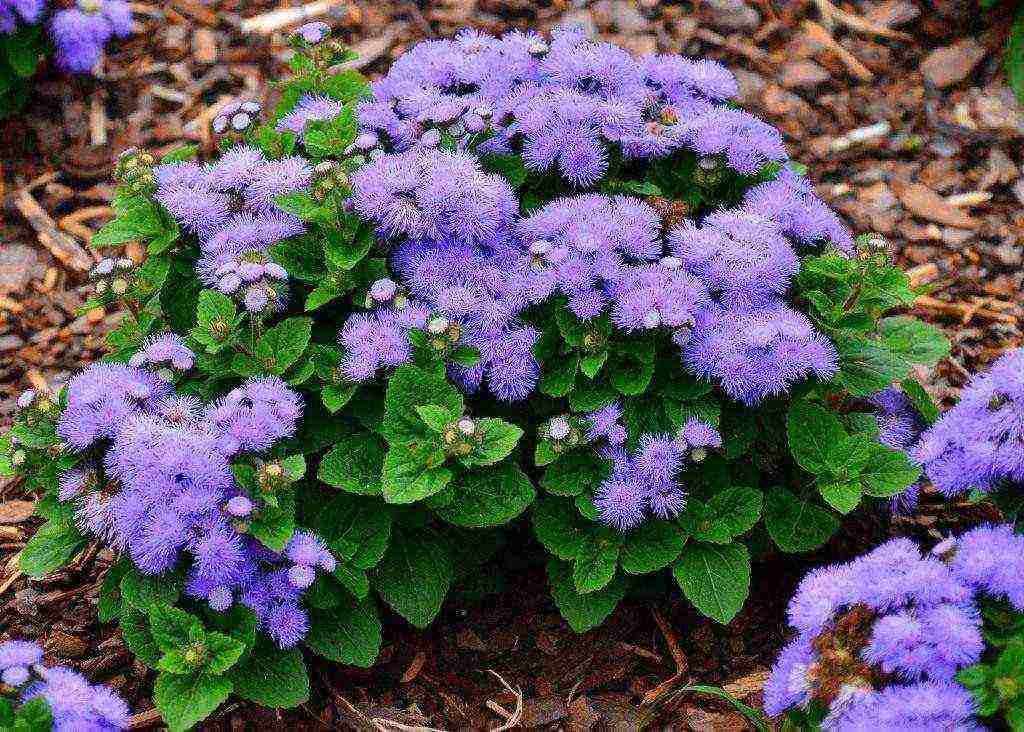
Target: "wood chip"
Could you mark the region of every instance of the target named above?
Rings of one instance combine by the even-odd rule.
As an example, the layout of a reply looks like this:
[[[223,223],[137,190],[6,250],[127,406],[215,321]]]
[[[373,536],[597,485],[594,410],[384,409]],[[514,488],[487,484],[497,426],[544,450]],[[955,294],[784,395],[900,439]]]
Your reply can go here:
[[[21,500],[10,500],[0,503],[0,525],[10,525],[22,523],[30,518],[34,514],[35,504],[33,501]]]
[[[967,229],[975,229],[979,227],[979,222],[955,206],[949,203],[937,193],[923,184],[910,182],[899,178],[894,178],[891,182],[891,186],[905,207],[914,214],[921,218],[950,226]]]
[[[23,189],[12,194],[13,205],[25,218],[37,233],[39,240],[50,252],[58,260],[67,267],[78,272],[86,272],[92,267],[96,260],[73,239],[58,230],[52,218],[39,204],[28,190]]]

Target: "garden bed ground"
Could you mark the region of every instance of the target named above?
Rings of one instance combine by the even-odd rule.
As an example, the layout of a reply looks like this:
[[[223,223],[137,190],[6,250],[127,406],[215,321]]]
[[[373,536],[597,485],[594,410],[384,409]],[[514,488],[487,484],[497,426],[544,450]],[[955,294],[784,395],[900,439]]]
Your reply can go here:
[[[954,342],[953,353],[927,381],[936,397],[947,398],[974,372],[1024,340],[1024,183],[1019,152],[1024,136],[1024,113],[1002,81],[998,51],[1005,18],[979,18],[958,0],[865,0],[836,7],[825,0],[706,0],[680,4],[646,0],[539,4],[520,0],[354,3],[327,0],[305,3],[306,12],[326,12],[340,37],[355,47],[368,74],[376,74],[413,41],[473,25],[496,33],[510,27],[545,29],[561,21],[580,22],[638,53],[660,50],[720,58],[738,73],[744,103],[784,130],[794,158],[806,164],[821,193],[858,231],[881,231],[919,283],[931,286],[916,313],[945,327]],[[695,683],[722,684],[755,703],[764,671],[782,641],[785,601],[806,566],[861,551],[891,531],[880,518],[864,517],[818,555],[797,562],[768,557],[755,570],[755,589],[746,610],[726,628],[700,619],[674,591],[625,603],[602,628],[575,637],[547,598],[543,573],[523,550],[506,588],[480,599],[454,598],[431,629],[421,634],[393,616],[388,619],[381,662],[369,671],[314,665],[312,701],[284,718],[288,729],[437,727],[484,729],[505,725],[519,703],[503,682],[522,693],[522,726],[619,729],[661,709],[680,729],[744,729],[744,724],[705,700],[687,697],[682,706],[640,705],[676,674]],[[191,140],[211,149],[206,125],[220,102],[231,94],[259,94],[265,79],[283,73],[285,54],[278,2],[170,0],[135,4],[138,33],[106,59],[103,79],[69,82],[49,76],[25,114],[0,124],[0,197],[5,204],[0,230],[0,426],[8,421],[16,395],[27,386],[58,381],[99,355],[102,338],[118,314],[96,311],[80,316],[89,234],[105,221],[112,157],[129,144],[161,151]],[[139,674],[115,629],[95,622],[96,586],[110,558],[89,551],[69,569],[37,583],[17,574],[15,557],[34,527],[30,501],[17,484],[0,484],[0,637],[41,638],[52,657],[121,687],[144,725],[152,722],[149,681]],[[245,708],[228,708],[205,725],[209,729],[269,728],[282,722]],[[978,509],[926,510],[912,528],[921,534],[947,531]]]

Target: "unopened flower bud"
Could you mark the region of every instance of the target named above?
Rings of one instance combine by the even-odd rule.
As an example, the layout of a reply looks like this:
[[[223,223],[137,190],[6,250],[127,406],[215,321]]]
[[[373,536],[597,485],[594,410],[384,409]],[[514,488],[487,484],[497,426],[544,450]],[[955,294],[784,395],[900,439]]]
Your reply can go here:
[[[235,496],[228,500],[226,504],[226,510],[230,515],[241,518],[249,516],[255,507],[252,501],[247,496]]]
[[[381,278],[374,282],[371,286],[369,293],[372,298],[379,302],[385,302],[391,300],[395,295],[397,291],[397,285],[391,278]]]
[[[12,455],[11,459],[11,463],[15,468],[25,463],[27,456],[26,452],[21,449],[17,449]]]
[[[450,322],[448,318],[444,316],[438,315],[430,318],[427,323],[427,331],[435,336],[443,333],[450,327]]]
[[[475,421],[467,417],[462,417],[457,423],[457,427],[462,434],[466,436],[471,436],[475,433],[476,427]]]
[[[559,440],[563,440],[569,435],[571,428],[567,418],[563,416],[559,416],[551,419],[548,424],[547,432],[552,439]]]
[[[128,281],[124,277],[119,277],[112,280],[110,284],[111,291],[116,295],[122,295],[126,293],[129,287]]]
[[[26,409],[30,407],[36,399],[37,393],[34,389],[28,389],[20,394],[17,400],[17,405],[19,409]]]
[[[655,310],[650,310],[644,316],[644,325],[648,328],[656,328],[661,324],[662,320],[660,313]]]
[[[270,463],[265,466],[264,471],[267,476],[273,478],[279,477],[283,475],[283,470],[282,466],[278,463],[274,462],[275,463]]]
[[[436,129],[429,129],[421,135],[420,142],[422,146],[430,148],[435,147],[440,144],[441,138],[440,132]]]

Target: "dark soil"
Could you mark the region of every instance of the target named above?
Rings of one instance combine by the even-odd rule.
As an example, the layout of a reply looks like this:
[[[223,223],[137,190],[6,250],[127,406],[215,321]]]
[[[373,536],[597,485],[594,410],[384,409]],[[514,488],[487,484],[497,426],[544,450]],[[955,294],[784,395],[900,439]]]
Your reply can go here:
[[[913,312],[944,327],[954,342],[953,354],[932,374],[922,374],[936,398],[951,398],[972,373],[1023,341],[1024,185],[1021,156],[1024,116],[1003,81],[998,52],[1006,18],[979,16],[960,0],[852,0],[836,6],[824,0],[655,0],[534,3],[517,0],[344,3],[338,0],[327,15],[337,34],[363,54],[366,72],[375,76],[416,39],[450,34],[467,24],[498,32],[510,27],[545,29],[559,22],[579,22],[636,52],[667,51],[720,58],[738,73],[744,104],[779,126],[821,193],[857,231],[883,232],[916,281],[932,287]],[[824,550],[806,558],[767,556],[755,565],[753,595],[742,613],[726,628],[702,619],[668,583],[629,598],[602,627],[578,637],[563,623],[549,598],[537,548],[523,527],[515,566],[481,570],[475,592],[455,595],[432,627],[421,633],[385,611],[385,648],[372,671],[312,663],[313,697],[309,703],[280,717],[245,706],[227,706],[204,729],[494,729],[518,715],[520,727],[627,730],[644,720],[659,727],[699,730],[747,729],[743,721],[708,699],[660,694],[653,705],[642,700],[684,682],[722,685],[756,705],[765,671],[784,640],[784,604],[807,567],[847,559],[897,531],[932,538],[986,517],[970,506],[940,507],[935,500],[914,520],[891,527],[884,516],[860,516]],[[130,144],[162,152],[192,140],[213,151],[206,124],[219,104],[234,94],[261,94],[266,80],[284,72],[284,27],[266,34],[250,28],[266,12],[302,2],[154,0],[136,3],[138,32],[108,56],[100,80],[46,77],[28,110],[0,126],[0,194],[7,220],[0,222],[0,426],[8,421],[16,395],[27,386],[57,383],[101,354],[103,335],[119,316],[97,310],[79,317],[90,234],[106,220],[113,157]],[[32,496],[0,478],[0,637],[39,638],[52,658],[120,688],[146,727],[152,681],[126,651],[114,626],[96,622],[97,585],[111,558],[104,552],[88,551],[69,568],[33,582],[18,574],[16,556],[33,530]],[[507,579],[498,593],[479,594],[498,573]]]

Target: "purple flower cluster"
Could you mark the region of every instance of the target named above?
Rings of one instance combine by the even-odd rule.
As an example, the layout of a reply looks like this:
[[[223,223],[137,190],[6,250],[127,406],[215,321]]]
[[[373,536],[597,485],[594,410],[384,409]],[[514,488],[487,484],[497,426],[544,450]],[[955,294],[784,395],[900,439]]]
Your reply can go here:
[[[853,732],[864,730],[982,729],[972,718],[973,702],[970,693],[955,681],[956,672],[979,661],[985,648],[978,603],[982,596],[1007,600],[1019,611],[1024,610],[1024,537],[1014,533],[1011,525],[979,527],[957,538],[944,541],[927,556],[909,539],[894,539],[851,563],[813,570],[801,583],[789,606],[788,619],[799,635],[784,648],[764,689],[765,711],[772,717],[819,700],[830,710],[822,728],[831,732]]]
[[[130,4],[122,0],[75,0],[70,7],[56,8],[48,21],[49,35],[55,47],[57,65],[70,72],[82,73],[91,71],[100,59],[104,47],[112,37],[126,38],[130,33],[132,21]],[[21,24],[34,25],[43,22],[47,7],[47,0],[0,0],[0,34],[10,35],[16,32]]]
[[[975,376],[963,391],[960,402],[941,417],[938,422],[925,432],[913,452],[913,456],[922,464],[928,477],[937,488],[948,496],[956,496],[972,489],[991,491],[1005,484],[1024,487],[1024,349],[1018,349],[1002,356],[987,373]]]
[[[396,61],[387,77],[374,84],[374,99],[360,105],[361,140],[374,148],[369,161],[352,175],[352,206],[391,246],[395,276],[413,300],[413,319],[388,306],[351,319],[341,332],[349,377],[358,382],[408,358],[411,350],[402,335],[430,312],[458,322],[461,343],[477,347],[484,357],[474,368],[450,366],[450,375],[472,391],[484,381],[502,399],[524,399],[535,387],[540,369],[530,350],[539,335],[519,318],[527,308],[557,296],[584,322],[607,313],[621,332],[667,328],[684,351],[684,363],[695,375],[718,380],[731,397],[749,404],[786,391],[793,382],[811,375],[829,379],[836,371],[838,357],[830,342],[783,300],[800,265],[796,247],[829,241],[841,251],[853,251],[849,233],[799,176],[787,169],[776,182],[753,188],[740,209],[712,213],[699,222],[667,223],[652,205],[635,196],[588,193],[556,198],[527,216],[520,215],[516,194],[502,176],[485,172],[477,155],[493,152],[520,154],[527,167],[540,171],[556,165],[570,181],[586,187],[605,175],[606,144],[617,143],[627,156],[649,159],[686,147],[708,156],[722,156],[744,173],[785,157],[775,131],[750,116],[721,105],[735,93],[735,80],[717,64],[662,55],[636,61],[620,48],[588,41],[574,30],[560,30],[549,45],[537,36],[513,33],[499,39],[466,31],[453,40],[423,42]],[[450,151],[438,148],[435,132],[472,132],[478,119],[486,121],[487,140]],[[307,121],[315,100],[306,100],[286,126],[297,129]]]
[[[202,254],[197,266],[200,277],[205,284],[238,299],[252,314],[279,311],[287,295],[287,271],[269,256],[269,247],[282,240],[305,233],[305,226],[298,218],[281,210],[275,203],[276,197],[308,188],[314,175],[306,161],[296,156],[268,161],[260,151],[247,145],[238,145],[226,151],[217,163],[208,165],[186,162],[161,165],[155,169],[157,188],[155,197],[183,228],[199,238]]]
[[[676,56],[651,56],[636,60],[618,46],[590,41],[579,28],[556,28],[549,43],[535,34],[513,32],[499,39],[468,30],[451,39],[421,43],[395,62],[386,77],[372,84],[373,98],[359,106],[360,126],[383,149],[398,152],[437,144],[439,129],[467,141],[484,129],[489,134],[481,149],[492,152],[521,154],[526,167],[539,172],[555,169],[573,185],[589,186],[606,174],[609,158],[608,145],[616,145],[629,159],[653,159],[685,147],[705,155],[722,155],[738,172],[754,174],[768,162],[785,160],[786,154],[779,132],[755,118],[723,104],[737,93],[736,80],[722,66],[710,61],[693,61]]]
[[[0,644],[0,668],[3,683],[16,689],[23,703],[40,696],[46,701],[53,715],[52,729],[56,732],[79,732],[85,730],[96,732],[114,732],[129,728],[130,710],[125,702],[117,693],[102,685],[92,685],[80,674],[68,668],[59,666],[48,668],[42,665],[43,651],[36,643],[14,640]]]
[[[124,38],[131,34],[132,17],[129,3],[122,0],[76,0],[72,7],[57,11],[49,23],[50,36],[56,48],[56,59],[59,66],[68,71],[82,73],[90,71],[99,61],[103,48],[112,37]]]
[[[627,531],[639,525],[651,514],[661,519],[672,519],[682,511],[686,498],[683,485],[679,481],[679,475],[688,462],[698,462],[705,457],[707,449],[722,446],[721,436],[714,427],[695,418],[690,418],[677,436],[648,433],[640,436],[636,450],[632,454],[610,437],[607,427],[594,437],[608,436],[609,446],[602,448],[601,456],[612,461],[612,473],[600,486],[594,498],[600,520],[622,531]],[[594,425],[607,423],[614,413],[603,411],[589,416]]]
[[[299,602],[303,591],[311,584],[317,568],[332,572],[335,560],[317,537],[297,531],[282,553],[269,550],[247,532],[252,521],[258,520],[264,502],[236,481],[230,460],[240,454],[263,454],[281,439],[293,434],[302,412],[301,398],[276,376],[250,380],[217,401],[205,406],[193,397],[173,394],[168,383],[137,367],[95,363],[68,384],[68,407],[58,423],[58,434],[77,452],[95,445],[105,451],[101,465],[88,463],[65,474],[60,481],[60,499],[75,502],[76,516],[83,529],[106,540],[114,548],[125,551],[142,572],[155,575],[174,569],[184,557],[189,565],[186,593],[223,612],[237,601],[255,611],[263,629],[282,646],[295,645],[306,633],[309,621]],[[159,338],[145,347],[143,363],[185,360],[173,339]],[[280,464],[257,462],[259,490],[272,492],[285,484]]]

